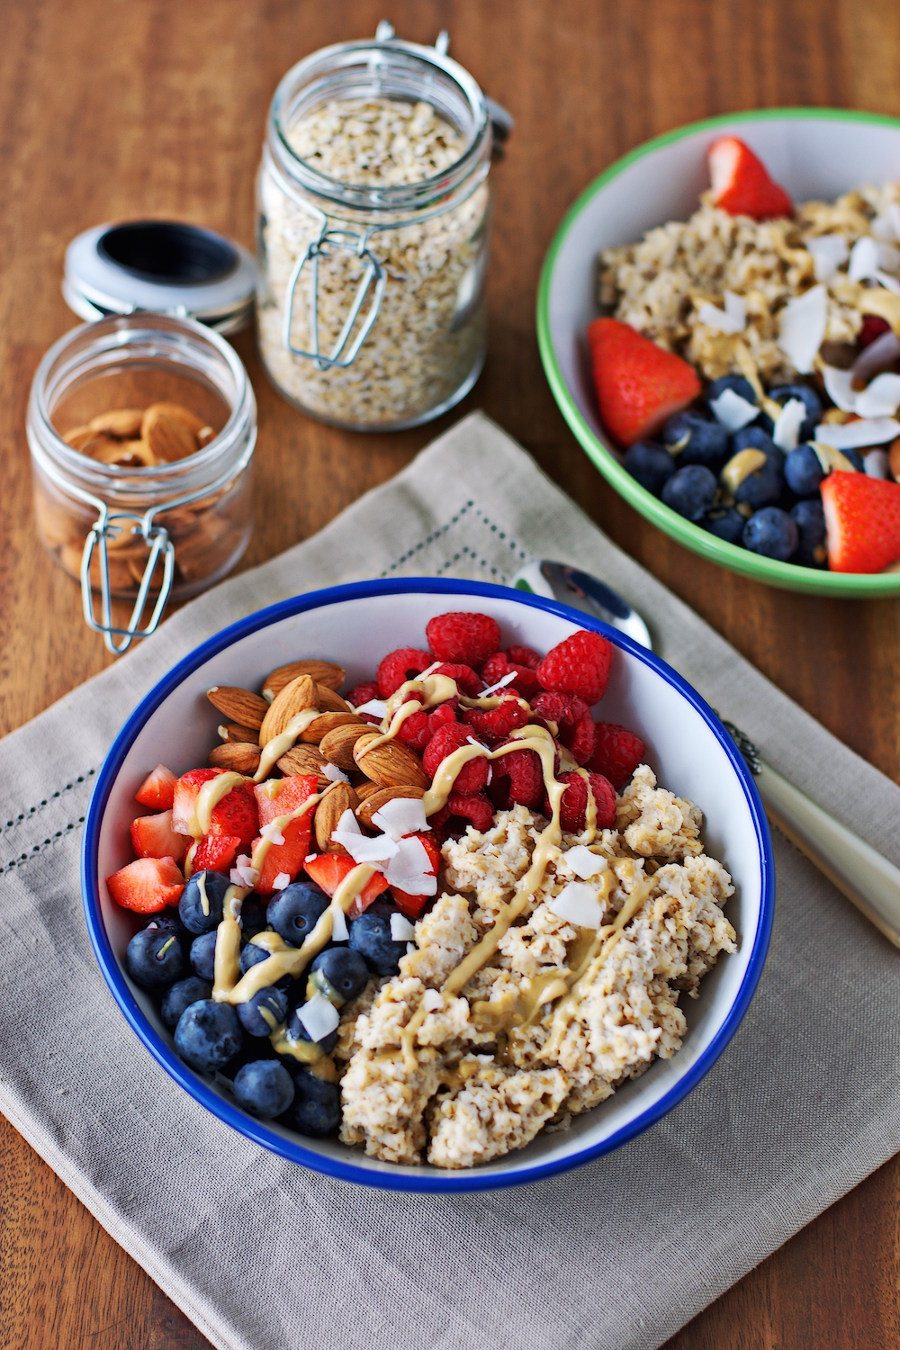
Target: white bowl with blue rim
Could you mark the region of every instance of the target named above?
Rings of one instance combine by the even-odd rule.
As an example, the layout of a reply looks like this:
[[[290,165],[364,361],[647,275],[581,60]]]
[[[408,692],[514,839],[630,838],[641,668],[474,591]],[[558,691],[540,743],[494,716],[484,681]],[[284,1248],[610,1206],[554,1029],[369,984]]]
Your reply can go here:
[[[101,769],[86,819],[82,859],[82,878],[87,926],[102,972],[127,1023],[173,1080],[223,1123],[284,1158],[339,1179],[411,1192],[456,1192],[520,1184],[572,1168],[616,1148],[649,1127],[681,1101],[712,1067],[736,1031],[756,988],[767,952],[773,914],[774,872],[769,831],[753,779],[720,720],[694,689],[667,663],[614,630],[554,602],[503,587],[456,580],[408,579],[357,583],[298,596],[248,616],[206,641],[176,665],[134,709],[114,742]],[[539,1135],[526,1149],[464,1172],[384,1163],[331,1139],[312,1139],[243,1113],[225,1088],[191,1070],[178,1056],[149,996],[132,982],[122,963],[127,942],[139,923],[110,899],[104,879],[131,859],[129,824],[139,811],[133,796],[147,772],[160,761],[179,773],[204,762],[216,734],[205,691],[215,683],[257,688],[270,669],[303,656],[337,660],[347,669],[350,685],[370,677],[380,657],[392,647],[422,645],[427,620],[441,611],[475,608],[498,619],[505,643],[523,643],[545,651],[579,627],[602,631],[618,649],[602,709],[604,718],[634,726],[648,743],[647,758],[662,784],[697,803],[704,810],[706,847],[731,871],[737,890],[726,911],[738,934],[738,951],[723,957],[702,984],[698,1000],[684,1000],[689,1032],[675,1057],[659,1061],[565,1131]],[[681,1115],[690,1130],[690,1103]]]

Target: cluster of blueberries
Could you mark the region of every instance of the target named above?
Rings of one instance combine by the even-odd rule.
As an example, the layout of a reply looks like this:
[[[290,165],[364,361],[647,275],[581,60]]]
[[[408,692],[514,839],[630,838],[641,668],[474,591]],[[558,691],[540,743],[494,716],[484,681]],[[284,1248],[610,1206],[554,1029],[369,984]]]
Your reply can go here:
[[[306,1063],[292,1055],[278,1056],[269,1039],[274,1028],[284,1025],[289,1042],[311,1040],[299,1014],[309,995],[320,992],[339,1008],[360,994],[372,975],[396,975],[406,944],[392,937],[391,916],[397,910],[381,898],[348,925],[349,942],[324,947],[298,979],[287,976],[235,1007],[212,999],[216,934],[229,881],[223,874],[209,871],[192,876],[181,895],[177,913],[160,914],[132,937],[125,952],[125,966],[133,980],[157,999],[161,1020],[172,1033],[179,1056],[201,1074],[219,1074],[232,1084],[235,1099],[243,1109],[260,1118],[276,1118],[304,1135],[323,1136],[335,1132],[341,1118],[339,1086],[316,1075]],[[266,904],[258,896],[248,896],[242,905],[240,971],[242,975],[270,955],[252,939],[269,928],[291,946],[300,947],[331,901],[311,880],[293,882]],[[338,1038],[335,1030],[317,1043],[323,1055],[331,1052]]]
[[[665,424],[658,442],[637,442],[627,449],[623,462],[633,477],[678,513],[722,539],[773,559],[813,566],[825,565],[825,524],[819,489],[825,473],[809,440],[823,415],[823,405],[815,389],[798,383],[773,387],[768,396],[782,406],[792,399],[801,400],[806,410],[797,448],[785,453],[772,440],[773,422],[761,408],[753,423],[733,433],[717,421],[711,411],[693,409],[673,415]],[[746,449],[761,451],[766,460],[725,493],[721,490],[720,475],[735,455]],[[757,405],[755,392],[746,377],[731,374],[711,382],[704,395],[709,406],[727,389],[749,402]],[[843,452],[856,469],[863,470],[863,459],[857,450]]]

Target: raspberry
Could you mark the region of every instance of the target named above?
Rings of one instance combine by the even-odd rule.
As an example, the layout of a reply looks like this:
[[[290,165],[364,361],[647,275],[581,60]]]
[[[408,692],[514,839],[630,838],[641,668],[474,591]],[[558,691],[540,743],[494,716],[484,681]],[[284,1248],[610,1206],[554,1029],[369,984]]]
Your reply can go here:
[[[495,744],[506,739],[512,731],[526,725],[530,719],[528,711],[513,697],[505,697],[495,708],[484,710],[475,708],[463,710],[463,721],[471,728],[472,734],[478,739],[490,744]]]
[[[522,749],[509,752],[494,762],[494,779],[492,783],[496,796],[506,808],[517,803],[530,808],[536,808],[541,802],[544,786],[541,759],[533,749]]]
[[[433,734],[429,724],[429,715],[423,710],[419,710],[405,719],[397,733],[397,739],[419,753],[424,751]]]
[[[563,741],[578,765],[587,765],[594,751],[595,737],[595,727],[589,711],[586,711],[571,730],[567,732]]]
[[[541,658],[539,653],[529,646],[521,645],[514,645],[506,649],[506,655],[509,662],[516,665],[525,667],[532,670],[536,670]]]
[[[492,687],[509,674],[514,673],[516,677],[506,688],[513,687],[526,698],[530,698],[540,687],[533,669],[523,664],[516,663],[510,660],[508,652],[498,651],[488,658],[482,669],[482,677],[487,687]],[[531,650],[522,648],[516,650]]]
[[[455,663],[444,663],[434,672],[455,679],[460,692],[470,697],[477,697],[482,688],[482,682],[476,671],[470,665]]]
[[[378,685],[374,680],[356,686],[345,696],[347,701],[357,708],[368,702],[380,699]]]
[[[579,695],[591,706],[600,699],[606,688],[612,659],[612,647],[607,639],[596,633],[580,630],[556,645],[542,660],[537,669],[537,676],[543,689]]]
[[[430,818],[431,829],[443,839],[454,833],[459,833],[466,825],[470,825],[476,830],[483,833],[490,829],[493,823],[494,813],[494,806],[483,793],[468,795],[453,791],[444,807]]]
[[[588,792],[589,785],[596,803],[596,826],[601,829],[612,828],[616,821],[616,795],[611,783],[602,775],[591,772],[587,775],[574,771],[559,775],[558,781],[567,784],[561,803],[560,822],[564,833],[579,833],[586,828]],[[549,802],[545,802],[545,809],[549,815]]]
[[[437,730],[425,749],[423,762],[426,771],[433,779],[442,761],[461,747],[468,745],[472,733],[469,727],[459,723],[448,723]],[[489,776],[489,762],[481,756],[466,762],[454,781],[454,792],[467,795],[476,793],[486,786]]]
[[[559,731],[568,731],[573,729],[588,710],[588,705],[582,698],[569,694],[553,692],[540,692],[531,702],[532,712],[541,720],[555,723]]]
[[[589,761],[590,769],[603,775],[620,791],[645,755],[645,743],[632,731],[620,725],[601,721],[596,724],[594,747]]]
[[[387,699],[406,681],[414,678],[434,662],[431,654],[419,649],[405,648],[392,651],[382,659],[377,672],[378,695],[383,699]]]
[[[458,700],[452,699],[440,705],[428,715],[429,721],[430,736],[434,735],[441,726],[457,721]]]
[[[426,636],[432,652],[441,661],[467,664],[477,668],[500,646],[500,627],[492,617],[474,612],[450,612],[431,618],[426,627]]]

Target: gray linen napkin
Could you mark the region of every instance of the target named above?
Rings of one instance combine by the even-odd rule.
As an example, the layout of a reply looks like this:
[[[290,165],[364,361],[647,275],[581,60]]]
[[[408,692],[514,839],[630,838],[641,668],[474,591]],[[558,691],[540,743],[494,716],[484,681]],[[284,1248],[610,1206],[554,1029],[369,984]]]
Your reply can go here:
[[[128,1031],[99,974],[81,920],[78,873],[80,830],[92,782],[109,742],[134,702],[191,646],[248,611],[306,588],[369,575],[436,574],[504,581],[531,555],[567,556],[601,573],[651,615],[667,658],[764,745],[772,762],[885,853],[895,850],[898,793],[888,780],[846,749],[745,662],[694,614],[605,539],[514,443],[484,418],[463,420],[392,482],[365,497],[315,538],[200,598],[170,619],[155,638],[0,744],[3,901],[0,907],[0,1108],[101,1222],[217,1346],[263,1350],[319,1344],[354,1350],[487,1346],[494,1350],[654,1347],[900,1147],[900,1037],[896,954],[783,838],[775,839],[779,886],[774,941],[760,990],[736,1039],[707,1078],[674,1112],[629,1145],[576,1172],[521,1189],[444,1198],[394,1195],[338,1183],[281,1162],[216,1122],[173,1084]]]

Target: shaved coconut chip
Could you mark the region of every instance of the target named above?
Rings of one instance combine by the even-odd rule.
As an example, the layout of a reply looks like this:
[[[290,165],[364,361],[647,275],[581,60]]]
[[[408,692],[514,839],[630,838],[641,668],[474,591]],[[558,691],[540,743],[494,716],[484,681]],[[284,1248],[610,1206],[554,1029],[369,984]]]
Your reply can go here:
[[[854,412],[856,408],[856,402],[857,392],[855,386],[856,376],[853,369],[845,370],[824,364],[822,371],[824,386],[830,400],[837,407],[846,412]]]
[[[489,754],[489,747],[486,745],[480,742],[475,738],[471,736],[466,736],[467,743],[480,749]]]
[[[340,1019],[338,1011],[330,1001],[317,991],[298,1011],[299,1020],[313,1042],[321,1041],[338,1027]]]
[[[746,327],[746,319],[742,302],[740,306],[740,312],[729,312],[715,306],[708,302],[703,302],[697,310],[697,317],[698,321],[714,331],[726,334],[735,334],[740,332]],[[739,301],[739,296],[733,298]]]
[[[573,882],[566,885],[560,893],[548,901],[549,908],[559,917],[579,927],[594,929],[599,929],[601,921],[601,908],[595,888],[581,882]]]
[[[332,911],[333,915],[331,941],[338,942],[344,942],[349,940],[349,931],[346,916],[343,910],[339,908]]]
[[[422,1000],[422,1006],[429,1012],[437,1011],[443,1007],[443,998],[441,994],[437,989],[430,988],[425,991]]]
[[[321,771],[324,777],[334,782],[342,782],[349,783],[349,777],[336,765],[328,763],[323,766]]]
[[[724,307],[725,311],[728,315],[744,324],[746,320],[746,306],[743,297],[733,291],[727,290],[724,293]]]
[[[851,280],[859,282],[872,278],[880,263],[878,242],[870,236],[862,236],[854,244],[851,250],[848,265],[848,274]]]
[[[367,714],[376,716],[380,719],[384,718],[387,712],[387,704],[383,701],[375,699],[368,701],[364,704],[356,707],[355,712],[362,714]]]
[[[284,890],[290,883],[291,879],[289,873],[281,872],[277,874],[272,883],[273,890]]]
[[[372,816],[372,823],[392,839],[399,840],[406,836],[431,829],[427,821],[423,799],[395,798],[384,805]]]
[[[410,955],[415,952],[417,948],[415,944],[410,942],[411,943],[407,943],[406,950],[406,955]]]
[[[821,283],[788,302],[778,316],[779,328],[778,345],[799,373],[811,373],[813,366],[813,361],[820,348],[825,335],[827,316],[827,290]]]
[[[277,824],[277,820],[272,820],[260,829],[260,837],[275,845],[280,845],[285,843],[284,836]]]
[[[711,401],[709,406],[716,420],[730,431],[740,430],[751,422],[757,417],[759,410],[756,405],[745,399],[730,389],[726,389],[718,397]]]
[[[332,840],[343,845],[354,862],[378,864],[393,858],[398,849],[398,844],[383,833],[373,838],[349,831],[343,831],[338,827],[332,833]]]
[[[881,240],[900,240],[900,203],[888,203],[884,212],[874,218],[871,224],[872,235]]]
[[[874,274],[874,278],[884,287],[895,294],[900,294],[900,279],[879,268]]]
[[[419,680],[423,679],[435,673],[443,663],[439,660],[436,660],[415,678]]]
[[[867,345],[856,359],[852,367],[853,379],[859,383],[864,383],[874,374],[892,365],[900,356],[900,338],[890,329]]]
[[[437,894],[437,877],[431,872],[432,862],[428,852],[419,838],[413,835],[394,845],[395,853],[390,859],[384,874],[388,883],[410,894],[431,896]]]
[[[250,858],[245,855],[239,855],[235,866],[230,872],[229,876],[232,884],[253,889],[252,888],[259,879],[260,871],[252,866]]]
[[[489,696],[513,682],[517,677],[517,671],[511,671],[494,684],[484,689],[479,697],[484,697]]]
[[[864,419],[844,424],[823,424],[816,428],[815,439],[825,445],[840,450],[860,448],[882,444],[893,440],[900,435],[900,422],[893,418],[884,417],[872,419]]]
[[[360,835],[362,833],[361,828],[353,811],[351,808],[347,808],[342,814],[338,821],[334,834],[338,831]]]
[[[879,449],[872,449],[864,458],[863,462],[865,474],[870,477],[880,479],[887,479],[889,475],[889,458],[886,451]]]
[[[391,936],[393,941],[409,941],[414,939],[415,935],[415,931],[413,926],[403,914],[397,912],[391,914],[390,919]]]
[[[834,276],[841,264],[847,260],[849,253],[847,242],[841,235],[823,235],[806,241],[805,247],[812,257],[816,279],[820,282],[827,282]]]
[[[775,445],[785,452],[795,449],[799,440],[799,432],[806,415],[806,407],[800,399],[789,399],[783,406],[775,421],[772,435]]]
[[[585,845],[577,845],[570,848],[562,854],[562,857],[579,878],[586,880],[598,875],[607,868],[606,859],[594,853]]]
[[[868,387],[857,395],[856,410],[861,417],[889,417],[894,415],[900,406],[900,374],[892,373],[882,373],[875,377]]]

